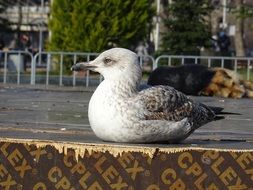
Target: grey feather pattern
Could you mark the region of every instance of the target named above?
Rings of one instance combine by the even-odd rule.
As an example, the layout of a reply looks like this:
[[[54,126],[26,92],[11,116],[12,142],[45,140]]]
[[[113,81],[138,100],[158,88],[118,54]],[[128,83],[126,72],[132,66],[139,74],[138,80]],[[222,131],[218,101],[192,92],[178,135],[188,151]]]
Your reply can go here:
[[[145,120],[162,120],[175,121],[179,121],[185,118],[188,118],[194,129],[195,129],[206,123],[210,122],[214,119],[215,115],[212,110],[208,108],[209,107],[195,102],[188,97],[182,93],[171,87],[167,86],[155,86],[144,90],[139,93],[140,98],[146,108],[147,112],[145,116]]]

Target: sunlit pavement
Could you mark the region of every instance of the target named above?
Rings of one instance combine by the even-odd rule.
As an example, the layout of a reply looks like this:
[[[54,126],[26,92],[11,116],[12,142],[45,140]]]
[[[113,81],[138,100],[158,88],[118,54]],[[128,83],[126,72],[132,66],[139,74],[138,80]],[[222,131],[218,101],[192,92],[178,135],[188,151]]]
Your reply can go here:
[[[84,142],[102,142],[93,133],[89,125],[87,114],[88,102],[93,92],[94,88],[76,87],[62,87],[50,86],[46,88],[45,86],[32,86],[0,85],[0,138],[7,138],[37,139],[46,140],[67,141]],[[253,142],[253,99],[229,99],[213,97],[191,97],[194,99],[209,105],[224,107],[224,111],[238,113],[242,115],[227,115],[225,119],[209,123],[197,130],[186,140],[179,144],[174,146],[190,145],[195,146],[215,147],[252,148]],[[162,144],[158,146],[171,146],[173,145]]]

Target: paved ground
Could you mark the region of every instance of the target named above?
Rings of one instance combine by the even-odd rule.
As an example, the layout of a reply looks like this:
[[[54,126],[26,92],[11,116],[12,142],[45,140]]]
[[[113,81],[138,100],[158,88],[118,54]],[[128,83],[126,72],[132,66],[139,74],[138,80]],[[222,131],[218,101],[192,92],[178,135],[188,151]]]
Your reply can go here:
[[[90,128],[87,116],[87,108],[90,97],[94,89],[65,87],[61,88],[52,86],[48,88],[44,86],[38,86],[34,87],[28,86],[16,86],[0,85],[0,138],[17,138],[50,140],[65,141],[71,141],[97,143],[104,143],[95,136]],[[148,146],[198,146],[222,148],[253,149],[253,99],[242,99],[238,100],[230,99],[206,97],[192,97],[209,105],[224,107],[226,112],[234,112],[242,114],[226,116],[226,119],[210,123],[202,127],[196,131],[186,140],[180,144],[176,145],[158,144]]]

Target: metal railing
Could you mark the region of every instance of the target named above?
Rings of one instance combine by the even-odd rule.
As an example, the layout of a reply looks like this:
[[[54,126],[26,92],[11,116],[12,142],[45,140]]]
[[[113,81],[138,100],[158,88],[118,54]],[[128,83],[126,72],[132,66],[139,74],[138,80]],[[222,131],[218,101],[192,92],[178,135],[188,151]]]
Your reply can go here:
[[[0,51],[0,65],[2,65],[3,69],[3,83],[6,84],[7,82],[8,74],[9,72],[9,76],[13,76],[18,78],[16,78],[16,83],[19,84],[21,83],[21,73],[23,73],[24,67],[26,67],[30,65],[33,61],[33,54],[27,51],[18,51],[12,50],[10,51]],[[32,74],[32,70],[30,74],[31,76]]]
[[[43,64],[46,68],[46,85],[49,85],[50,69],[51,71],[52,62],[54,61],[53,57],[57,57],[56,60],[56,64],[59,63],[59,85],[62,86],[63,84],[63,74],[64,58],[68,57],[68,61],[70,61],[71,65],[78,63],[77,62],[77,58],[82,56],[82,60],[84,60],[88,62],[92,59],[90,58],[98,55],[98,53],[92,53],[72,52],[40,52],[42,53],[37,53],[34,57],[32,67],[31,83],[33,86],[36,82],[36,70],[37,66],[43,66]],[[90,74],[88,70],[85,77],[86,79],[86,86],[89,86]],[[72,79],[72,85],[75,86],[76,84],[76,74],[77,73],[73,72]],[[46,58],[44,63],[40,60],[44,55]]]
[[[157,56],[153,69],[154,69],[161,65],[160,63],[163,60],[167,61],[165,64],[169,66],[176,64],[174,63],[183,65],[188,63],[192,63],[199,64],[197,63],[205,64],[209,67],[213,66],[218,67],[218,66],[223,68],[225,67],[229,67],[229,69],[233,69],[236,73],[238,72],[238,68],[245,68],[246,70],[246,74],[247,80],[249,80],[251,75],[253,64],[253,57],[231,57],[211,56],[190,56],[170,55],[162,55],[158,57]]]
[[[54,84],[61,86],[65,85],[63,79],[68,79],[68,85],[76,86],[80,83],[87,87],[91,85],[91,84],[96,85],[102,81],[102,76],[100,75],[98,79],[94,79],[94,75],[91,76],[89,71],[85,72],[85,76],[77,76],[75,71],[74,73],[68,72],[65,75],[64,68],[70,69],[71,66],[79,61],[89,61],[94,59],[99,53],[71,52],[41,52],[34,55],[26,51],[0,51],[0,75],[2,72],[3,77],[0,76],[0,79],[4,84],[10,82],[9,78],[15,78],[15,82],[20,85],[21,81],[21,74],[24,79],[24,74],[29,80],[28,84],[34,85],[40,83],[47,85],[51,85],[50,80],[52,76],[54,80]],[[205,64],[209,67],[218,66],[223,68],[229,65],[236,72],[242,68],[246,69],[246,76],[249,81],[252,73],[253,61],[253,57],[227,57],[205,56],[189,56],[167,55],[161,55],[155,59],[149,55],[145,56],[139,56],[140,63],[144,71],[148,67],[150,72],[162,64],[170,66],[177,64],[198,63]],[[43,79],[39,80],[40,72],[42,72]],[[27,69],[25,73],[23,68],[26,64]],[[51,68],[57,66],[56,70]]]
[[[72,60],[70,65],[77,63],[77,59],[83,58],[82,59],[82,61],[84,61],[88,62],[93,59],[98,55],[100,54],[96,53],[92,53],[74,52],[40,52],[42,53],[37,53],[34,57],[32,67],[31,83],[32,85],[36,84],[36,67],[39,66],[44,65],[46,68],[46,85],[49,85],[50,70],[52,62],[53,62],[52,56],[58,57],[59,69],[59,85],[62,86],[63,84],[63,68],[65,63],[64,58],[66,58],[66,56],[70,56],[71,57],[68,61]],[[153,67],[155,62],[154,57],[147,55],[143,56],[139,56],[140,65],[144,67],[150,64],[150,69],[151,71]],[[86,87],[90,86],[90,79],[91,79],[89,71],[86,71],[85,80],[85,85]],[[72,77],[72,86],[76,86],[76,72],[73,72]],[[44,62],[46,63],[39,63],[42,61],[40,60],[44,55],[46,58]],[[99,84],[102,80],[101,74],[99,78]]]

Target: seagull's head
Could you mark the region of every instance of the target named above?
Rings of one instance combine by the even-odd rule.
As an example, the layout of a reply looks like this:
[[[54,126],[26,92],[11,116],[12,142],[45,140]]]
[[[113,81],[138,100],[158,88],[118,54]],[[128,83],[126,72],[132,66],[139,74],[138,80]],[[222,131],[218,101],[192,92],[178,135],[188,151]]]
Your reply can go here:
[[[138,81],[140,80],[142,71],[139,63],[137,54],[127,49],[121,48],[112,48],[102,53],[94,60],[87,63],[78,63],[71,68],[74,70],[82,69],[80,70],[88,69],[99,73],[102,74],[106,81],[108,79],[111,80],[125,80],[129,79],[133,80]]]

